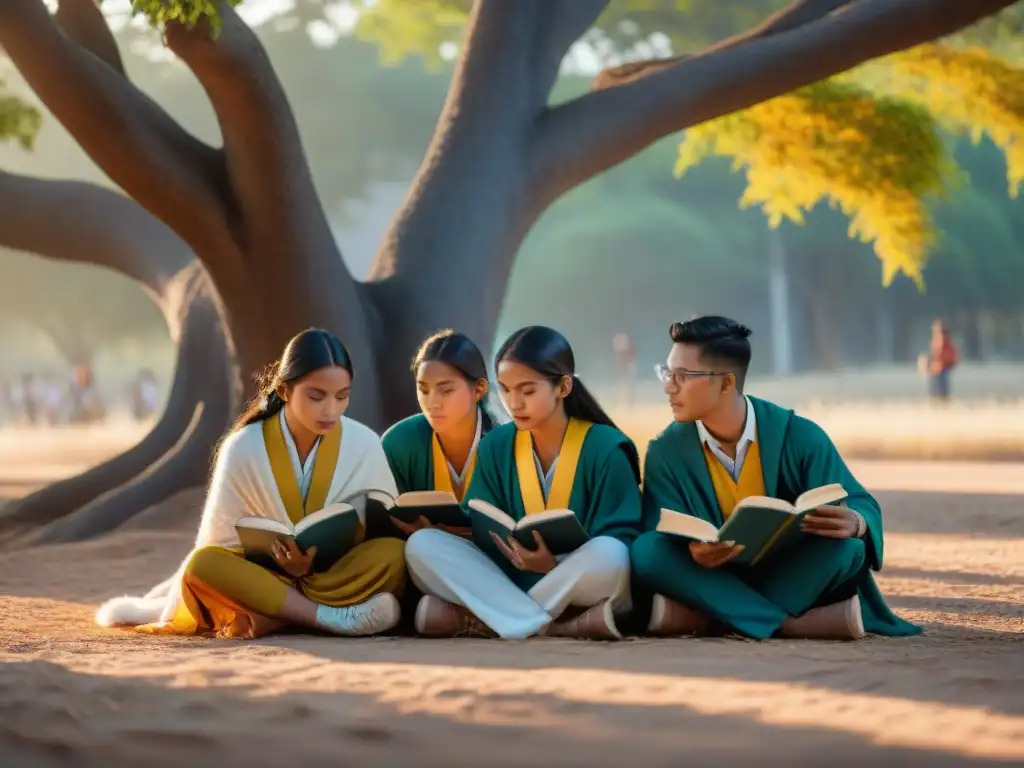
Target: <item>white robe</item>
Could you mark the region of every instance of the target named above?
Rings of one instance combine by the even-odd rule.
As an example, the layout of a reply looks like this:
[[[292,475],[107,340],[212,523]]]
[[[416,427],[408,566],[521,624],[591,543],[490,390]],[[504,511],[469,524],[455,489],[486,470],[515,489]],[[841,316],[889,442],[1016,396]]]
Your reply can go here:
[[[150,590],[144,597],[123,596],[106,601],[97,611],[96,622],[103,626],[135,626],[151,623],[166,623],[173,618],[181,599],[181,583],[185,568],[194,550],[207,546],[240,547],[234,524],[240,517],[259,516],[290,522],[275,481],[264,441],[261,421],[230,434],[221,445],[193,549],[171,577]],[[394,495],[397,489],[378,435],[365,425],[343,416],[341,420],[343,430],[339,455],[326,504],[341,500],[362,490],[379,489]]]

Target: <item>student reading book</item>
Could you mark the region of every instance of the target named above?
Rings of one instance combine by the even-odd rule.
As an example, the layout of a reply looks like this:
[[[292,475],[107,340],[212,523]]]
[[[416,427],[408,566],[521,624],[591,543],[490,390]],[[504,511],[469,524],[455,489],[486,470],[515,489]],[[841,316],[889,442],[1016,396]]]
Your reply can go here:
[[[628,544],[640,532],[641,512],[638,461],[634,445],[613,424],[574,373],[574,357],[566,339],[553,329],[536,326],[517,331],[500,347],[495,361],[503,401],[515,421],[496,428],[480,441],[473,480],[466,494],[466,502],[484,502],[506,513],[515,522],[549,510],[572,509],[589,539],[569,554],[556,558],[544,536],[536,535],[533,548],[527,548],[514,536],[474,536],[472,541],[432,529],[418,531],[409,538],[406,549],[407,563],[415,583],[426,593],[416,611],[416,628],[422,634],[445,637],[467,632],[521,638],[536,634],[612,639],[620,637],[613,615],[630,607]]]
[[[359,543],[364,527],[359,510],[349,502],[337,502],[310,514],[294,524],[281,520],[257,516],[242,517],[234,524],[245,558],[266,568],[288,576],[287,570],[277,563],[275,543],[284,544],[287,550],[287,543],[290,539],[302,553],[312,557],[311,573],[321,573],[326,571]]]
[[[382,444],[400,493],[433,491],[447,493],[460,502],[473,477],[479,441],[494,425],[485,405],[488,388],[488,376],[483,356],[477,346],[466,335],[448,329],[434,334],[421,345],[412,365],[421,412],[395,424],[382,436]],[[369,536],[376,536],[380,530],[407,535],[423,527],[437,526],[459,535],[469,535],[467,517],[438,520],[426,514],[422,520],[398,514],[398,521],[371,519]]]
[[[882,566],[883,539],[882,516],[877,503],[854,478],[825,433],[816,425],[779,406],[742,394],[751,354],[748,329],[726,318],[704,317],[671,326],[672,346],[667,364],[658,368],[675,421],[650,443],[645,462],[644,499],[647,527],[654,529],[662,508],[702,518],[717,530],[733,516],[739,502],[749,496],[767,496],[793,502],[807,490],[839,482],[848,493],[844,507],[820,506],[797,522],[807,536],[798,548],[753,568],[722,568],[745,551],[739,544],[687,541],[652,530],[639,537],[632,548],[633,570],[642,589],[655,594],[648,630],[655,635],[680,635],[734,631],[756,639],[774,636],[855,639],[867,632],[890,635],[913,635],[921,630],[895,616],[887,606],[869,570]]]
[[[749,496],[738,501],[724,524],[720,527],[700,518],[673,510],[661,509],[656,531],[708,543],[730,542],[744,549],[729,562],[736,565],[756,565],[766,558],[770,558],[792,546],[802,537],[799,522],[817,509],[840,501],[848,496],[841,484],[836,483],[803,492],[794,503],[766,496]]]
[[[539,546],[535,535],[540,535],[544,544],[554,556],[567,554],[581,548],[590,538],[573,511],[566,509],[547,509],[516,520],[502,510],[482,499],[472,499],[468,502],[474,541],[489,541],[493,535],[504,541],[511,537],[515,538],[525,549],[534,550]]]
[[[141,625],[141,630],[189,634],[208,631],[231,637],[255,637],[286,624],[295,624],[343,635],[366,635],[386,631],[398,622],[399,605],[395,595],[405,584],[404,542],[394,538],[357,542],[326,570],[317,570],[316,558],[333,554],[304,551],[289,537],[271,544],[271,558],[287,577],[245,559],[236,524],[242,517],[258,517],[296,528],[307,517],[366,488],[396,490],[378,436],[367,427],[341,415],[348,404],[352,378],[352,366],[341,342],[329,332],[311,329],[291,339],[270,383],[242,416],[220,447],[195,546],[175,575],[142,598],[116,598],[102,606],[96,618],[103,625]],[[327,520],[313,526],[341,524]]]

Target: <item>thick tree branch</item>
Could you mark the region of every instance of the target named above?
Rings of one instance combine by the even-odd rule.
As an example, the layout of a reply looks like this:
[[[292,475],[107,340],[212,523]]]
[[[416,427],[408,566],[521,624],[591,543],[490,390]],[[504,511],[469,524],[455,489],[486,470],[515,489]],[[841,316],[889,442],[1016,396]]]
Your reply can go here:
[[[292,109],[261,41],[226,1],[217,5],[223,27],[215,37],[205,23],[189,28],[176,22],[168,25],[166,33],[167,46],[194,72],[213,105],[222,133],[229,181],[240,216],[237,234],[248,259],[258,259],[260,243],[286,243],[293,253],[335,253],[333,274],[317,276],[337,281],[337,290],[344,291],[343,282],[351,283],[317,194]],[[292,254],[277,252],[270,255],[277,265]]]
[[[476,0],[466,26],[464,43],[434,135],[405,201],[386,234],[370,274],[371,282],[397,277],[405,284],[407,301],[423,301],[422,278],[436,270],[438,261],[429,248],[398,247],[411,234],[424,242],[442,240],[451,228],[466,229],[472,226],[458,206],[451,206],[451,199],[493,199],[495,205],[507,205],[508,173],[519,168],[503,169],[500,186],[486,180],[491,166],[501,162],[510,151],[521,157],[532,128],[547,99],[547,93],[539,96],[537,72],[525,52],[533,51],[545,14],[545,0]],[[486,260],[476,257],[451,264],[451,273],[464,275],[464,285],[481,285],[478,275],[492,272]]]
[[[532,165],[536,196],[545,205],[574,186],[632,156],[663,136],[762,102],[852,68],[863,62],[951,34],[1013,3],[1013,0],[858,0],[842,11],[786,31],[703,53],[618,86],[591,93],[547,112],[539,127]]]
[[[721,41],[705,51],[705,54],[734,47],[751,40],[789,31],[822,18],[857,1],[858,0],[794,0],[789,5],[770,16],[758,26],[748,31]],[[672,67],[691,57],[690,53],[668,58],[630,62],[614,67],[606,68],[600,72],[594,83],[595,90],[623,84],[628,81],[651,74],[656,71]]]
[[[60,25],[77,43],[116,71],[127,77],[117,44],[99,8],[100,0],[61,0],[54,17]]]
[[[0,245],[33,253],[56,260],[93,264],[110,268],[136,280],[149,289],[157,302],[162,302],[169,285],[176,275],[194,261],[194,256],[186,244],[167,226],[150,215],[135,202],[116,192],[85,182],[39,179],[0,171]]]
[[[559,75],[561,64],[571,46],[586,32],[590,29],[608,5],[608,0],[547,0],[538,18],[537,43],[532,57],[538,72],[538,82],[537,99],[541,105],[546,105],[552,88]]]
[[[222,228],[225,215],[223,198],[219,186],[223,171],[222,155],[185,131],[147,96],[137,89],[119,72],[75,41],[52,20],[40,0],[4,0],[0,5],[0,42],[29,85],[95,162],[132,197],[179,232],[216,232]]]

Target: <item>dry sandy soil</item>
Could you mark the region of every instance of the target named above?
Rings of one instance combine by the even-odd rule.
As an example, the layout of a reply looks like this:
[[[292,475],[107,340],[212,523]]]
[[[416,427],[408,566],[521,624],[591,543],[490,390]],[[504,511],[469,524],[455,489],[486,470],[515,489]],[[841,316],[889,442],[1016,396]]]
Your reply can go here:
[[[157,638],[95,627],[90,621],[97,602],[111,595],[140,592],[170,573],[188,547],[199,500],[191,493],[113,536],[91,542],[3,553],[0,570],[0,765],[297,765],[538,766],[798,764],[1021,764],[1024,751],[1024,465],[857,463],[853,468],[884,502],[888,527],[887,564],[879,581],[899,614],[925,625],[926,635],[908,639],[871,638],[855,644],[784,641],[635,640],[612,644],[539,639],[522,642],[388,638],[353,640],[287,634],[249,643],[186,638]],[[0,470],[11,482],[1,493],[21,492],[51,473],[67,473],[101,456],[54,455],[50,449],[46,467],[30,452],[4,454]]]

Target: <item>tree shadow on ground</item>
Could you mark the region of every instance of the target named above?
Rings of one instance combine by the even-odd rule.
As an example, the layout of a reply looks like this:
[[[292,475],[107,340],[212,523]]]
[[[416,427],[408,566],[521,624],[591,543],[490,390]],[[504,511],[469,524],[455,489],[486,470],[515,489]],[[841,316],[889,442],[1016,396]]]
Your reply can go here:
[[[970,760],[936,750],[877,745],[867,737],[834,729],[824,722],[805,727],[773,726],[746,716],[703,715],[686,705],[662,706],[571,700],[539,693],[479,696],[454,684],[448,691],[425,688],[423,699],[393,703],[376,693],[345,689],[258,696],[253,688],[204,680],[205,687],[166,687],[171,673],[145,678],[77,673],[49,662],[36,660],[0,666],[0,749],[11,765],[123,765],[244,764],[248,766],[312,765],[507,766],[558,766],[635,764],[649,766],[740,764],[756,756],[759,765],[815,764],[827,755],[829,765],[897,764],[902,765],[963,765]]]

